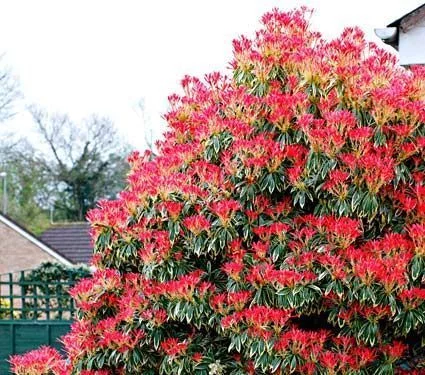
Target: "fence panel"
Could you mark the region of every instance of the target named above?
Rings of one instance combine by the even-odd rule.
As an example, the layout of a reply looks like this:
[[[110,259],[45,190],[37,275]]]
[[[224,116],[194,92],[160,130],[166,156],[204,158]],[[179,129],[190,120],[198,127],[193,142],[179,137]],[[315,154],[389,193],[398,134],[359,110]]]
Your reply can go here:
[[[23,271],[18,273],[0,274],[0,375],[10,373],[8,360],[11,355],[24,353],[44,345],[49,345],[61,350],[61,345],[58,339],[69,331],[75,309],[72,298],[68,294],[69,289],[74,285],[75,281],[57,280],[48,282],[28,280],[27,271]]]
[[[36,321],[32,320],[28,321],[22,320],[0,320],[0,374],[9,374],[9,364],[7,361],[10,355],[17,354],[21,354],[37,348],[42,345],[49,345],[61,350],[61,345],[58,339],[69,331],[71,321],[50,321],[44,320]]]
[[[50,282],[40,281],[28,280],[26,276],[26,271],[21,272],[5,274],[0,275],[0,299],[3,302],[0,306],[0,318],[5,319],[70,320],[75,310],[72,298],[68,294],[69,289],[74,285],[74,281],[63,280],[49,281]]]

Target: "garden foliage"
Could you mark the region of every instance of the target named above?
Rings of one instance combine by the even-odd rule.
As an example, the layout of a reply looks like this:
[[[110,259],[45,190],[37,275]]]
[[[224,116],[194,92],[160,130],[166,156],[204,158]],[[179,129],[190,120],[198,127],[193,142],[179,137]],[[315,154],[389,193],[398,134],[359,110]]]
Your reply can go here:
[[[64,317],[64,313],[73,309],[73,302],[69,294],[69,289],[78,281],[91,275],[89,268],[85,266],[81,266],[67,267],[59,263],[45,262],[36,268],[24,274],[21,278],[22,285],[21,290],[22,294],[23,306],[26,310],[22,312],[20,318],[35,319],[41,316],[41,312],[50,309],[53,313],[49,314],[50,319],[60,319]],[[36,299],[32,298],[34,295],[39,297]],[[59,311],[54,310],[59,309]]]
[[[275,10],[262,16],[262,27],[251,40],[245,37],[235,40],[231,79],[216,73],[207,75],[204,82],[187,76],[183,81],[184,96],[170,96],[171,109],[166,116],[169,127],[154,159],[149,153],[131,155],[128,186],[117,201],[105,201],[89,214],[96,246],[93,261],[98,269],[94,276],[79,283],[72,292],[80,312],[70,334],[63,338],[68,355],[68,374],[318,374],[424,374],[425,294],[425,68],[399,68],[395,56],[367,41],[358,28],[347,28],[337,40],[327,41],[309,28],[309,11],[304,9],[285,13]]]

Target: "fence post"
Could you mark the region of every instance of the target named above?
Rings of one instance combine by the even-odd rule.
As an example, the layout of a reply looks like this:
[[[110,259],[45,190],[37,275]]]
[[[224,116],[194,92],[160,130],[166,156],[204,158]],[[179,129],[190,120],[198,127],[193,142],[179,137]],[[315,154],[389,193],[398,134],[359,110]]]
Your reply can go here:
[[[11,326],[11,345],[12,353],[15,353],[16,351],[16,326],[17,325],[13,324]]]
[[[14,313],[13,315],[14,309],[14,302],[13,283],[13,278],[12,273],[9,273],[9,299],[10,307],[9,305],[10,310],[9,312],[10,316],[9,317],[10,319],[14,319]]]
[[[50,320],[50,285],[46,285],[45,288],[46,295],[45,296],[46,305],[45,308],[46,319],[49,320]]]
[[[37,319],[38,315],[38,295],[37,288],[35,285],[33,293],[34,300],[33,309],[33,319]]]
[[[22,282],[20,284],[21,288],[21,310],[22,308],[20,316],[21,318],[25,316],[25,310],[24,310],[26,306],[25,292],[24,287],[25,273],[24,271],[21,271],[20,281]]]

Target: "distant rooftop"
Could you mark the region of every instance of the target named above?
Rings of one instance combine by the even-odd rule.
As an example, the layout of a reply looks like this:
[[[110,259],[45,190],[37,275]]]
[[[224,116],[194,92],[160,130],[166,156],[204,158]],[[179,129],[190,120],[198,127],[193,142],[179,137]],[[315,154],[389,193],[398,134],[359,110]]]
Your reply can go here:
[[[93,248],[89,234],[89,223],[73,223],[71,224],[57,225],[44,231],[40,237],[43,242],[47,244],[58,253],[73,262],[74,264],[83,263],[87,264],[90,260],[93,252]]]

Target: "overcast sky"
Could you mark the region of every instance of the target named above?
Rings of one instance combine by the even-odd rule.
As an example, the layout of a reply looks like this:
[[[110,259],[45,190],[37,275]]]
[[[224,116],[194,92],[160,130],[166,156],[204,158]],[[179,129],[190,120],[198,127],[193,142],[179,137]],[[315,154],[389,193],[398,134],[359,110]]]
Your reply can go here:
[[[20,80],[25,99],[20,105],[35,103],[51,111],[65,112],[77,120],[92,113],[109,116],[127,139],[137,148],[145,148],[143,128],[152,127],[154,139],[165,129],[161,115],[167,110],[167,95],[179,91],[179,80],[186,74],[202,77],[205,73],[218,70],[225,71],[231,58],[231,41],[239,35],[254,32],[258,27],[258,20],[264,12],[275,7],[286,9],[306,5],[314,8],[313,27],[328,37],[337,36],[345,26],[359,25],[374,41],[373,27],[382,27],[422,4],[424,0],[216,0],[123,0],[119,1],[95,0],[2,0],[0,7],[0,53],[6,53],[6,61]],[[7,126],[20,126],[30,137],[31,120],[22,114]],[[146,125],[137,111],[137,104],[142,97],[146,102]]]

